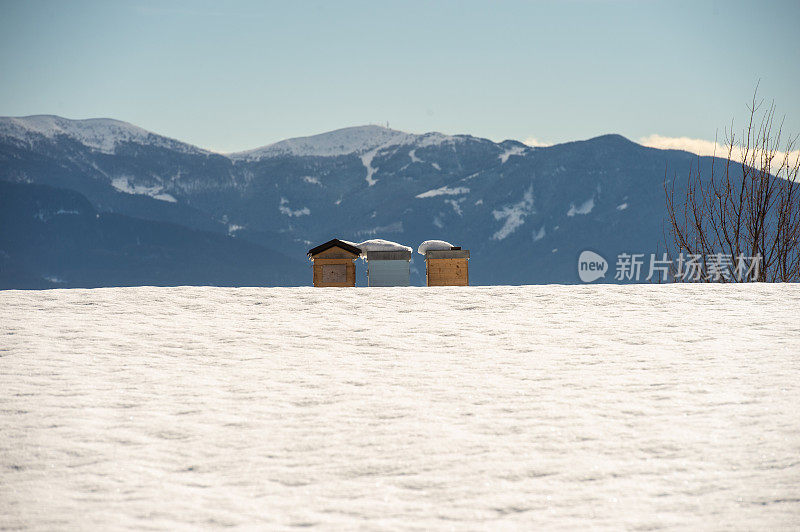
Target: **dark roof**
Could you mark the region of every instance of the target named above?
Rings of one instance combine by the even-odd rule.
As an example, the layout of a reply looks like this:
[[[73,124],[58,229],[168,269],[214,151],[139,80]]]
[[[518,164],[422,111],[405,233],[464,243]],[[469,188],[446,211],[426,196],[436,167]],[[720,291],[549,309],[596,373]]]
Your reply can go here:
[[[359,255],[361,254],[361,249],[357,247],[350,244],[344,242],[335,238],[309,250],[307,254],[311,256],[315,255],[333,247],[338,247],[354,254]]]

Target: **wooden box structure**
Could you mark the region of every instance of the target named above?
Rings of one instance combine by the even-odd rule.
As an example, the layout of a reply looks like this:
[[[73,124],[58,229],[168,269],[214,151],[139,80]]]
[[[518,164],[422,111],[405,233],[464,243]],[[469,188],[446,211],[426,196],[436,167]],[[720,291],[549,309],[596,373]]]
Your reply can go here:
[[[357,247],[337,239],[333,239],[327,242],[309,250],[307,255],[313,263],[313,286],[318,287],[354,287],[356,278],[354,261],[359,257],[361,250]]]
[[[460,247],[455,247],[450,250],[430,250],[425,253],[427,286],[469,286],[468,260],[471,256],[469,250],[461,250]]]
[[[368,268],[368,286],[372,287],[403,286],[409,286],[410,282],[410,270],[411,250],[405,251],[367,251],[366,256]]]

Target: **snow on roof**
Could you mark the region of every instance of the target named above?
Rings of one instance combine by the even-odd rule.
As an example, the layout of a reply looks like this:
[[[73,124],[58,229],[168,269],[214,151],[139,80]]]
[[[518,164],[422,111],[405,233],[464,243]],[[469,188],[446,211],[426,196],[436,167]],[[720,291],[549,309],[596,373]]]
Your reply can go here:
[[[348,240],[342,239],[338,239],[339,241],[354,247],[359,247],[358,243],[353,242]]]
[[[441,240],[427,240],[422,242],[418,248],[418,254],[425,255],[429,251],[449,250],[454,246],[448,242]]]
[[[413,248],[395,242],[381,239],[371,239],[354,245],[362,250],[361,257],[366,259],[366,253],[369,251],[406,251],[411,252]]]

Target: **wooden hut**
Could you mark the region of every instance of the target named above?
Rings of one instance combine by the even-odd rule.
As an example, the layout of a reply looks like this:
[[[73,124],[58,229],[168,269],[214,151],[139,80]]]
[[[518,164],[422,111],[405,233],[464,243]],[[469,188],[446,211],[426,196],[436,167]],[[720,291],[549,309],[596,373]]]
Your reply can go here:
[[[355,246],[337,239],[333,239],[327,242],[309,250],[307,255],[313,263],[313,286],[318,287],[355,287],[355,266],[354,261],[361,255],[361,250]]]
[[[451,247],[451,250],[429,250],[425,252],[427,286],[469,286],[468,261],[470,257],[470,250],[463,250],[459,247]]]
[[[410,271],[411,249],[400,251],[372,251],[368,250],[366,253],[368,281],[368,286],[372,287],[403,286],[409,286],[410,282]]]

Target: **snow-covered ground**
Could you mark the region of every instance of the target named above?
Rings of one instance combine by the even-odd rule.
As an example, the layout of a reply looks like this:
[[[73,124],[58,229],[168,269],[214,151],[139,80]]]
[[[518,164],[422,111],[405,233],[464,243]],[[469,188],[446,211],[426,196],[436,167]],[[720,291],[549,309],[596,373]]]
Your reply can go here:
[[[760,529],[796,527],[800,521],[800,324],[800,285],[523,287],[300,289],[142,288],[0,292],[0,528],[63,529],[191,529],[230,525],[264,529],[314,524],[327,529],[602,528]]]

